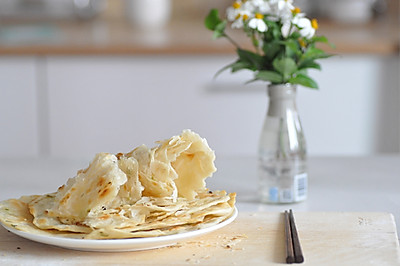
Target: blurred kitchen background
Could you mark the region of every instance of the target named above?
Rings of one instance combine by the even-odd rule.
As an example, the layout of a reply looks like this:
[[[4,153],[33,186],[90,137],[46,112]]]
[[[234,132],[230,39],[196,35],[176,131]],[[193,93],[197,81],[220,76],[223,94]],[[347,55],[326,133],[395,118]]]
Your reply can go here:
[[[212,33],[204,28],[203,19],[211,8],[219,8],[222,13],[232,0],[16,0],[1,0],[0,5],[0,157],[29,157],[90,158],[97,152],[126,152],[142,143],[152,146],[154,141],[179,134],[182,129],[190,128],[206,138],[218,156],[256,156],[258,139],[268,102],[265,83],[244,84],[251,78],[251,73],[243,72],[232,74],[225,72],[214,80],[213,75],[221,68],[236,59],[233,47],[225,40],[212,41]],[[326,45],[322,48],[338,55],[321,62],[323,70],[313,72],[312,76],[319,83],[320,91],[303,88],[298,89],[298,108],[306,135],[310,156],[365,156],[381,153],[400,153],[400,139],[399,0],[299,0],[295,1],[309,17],[318,17],[320,28],[318,33],[327,36],[336,46],[335,50]],[[239,42],[248,45],[238,31]]]

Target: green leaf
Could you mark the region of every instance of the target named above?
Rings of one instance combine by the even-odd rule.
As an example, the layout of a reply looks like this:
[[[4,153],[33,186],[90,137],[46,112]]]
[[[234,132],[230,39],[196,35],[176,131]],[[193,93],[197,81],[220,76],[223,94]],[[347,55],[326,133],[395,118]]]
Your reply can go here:
[[[326,54],[323,50],[313,47],[311,47],[307,49],[305,53],[304,53],[302,58],[305,60],[310,59],[314,59],[312,60],[323,58],[327,58],[331,56],[332,55]]]
[[[241,49],[237,49],[238,57],[239,55],[239,60],[242,62],[247,63],[252,66],[251,69],[255,70],[260,69],[262,68],[262,64],[263,60],[262,56],[256,53],[246,50]]]
[[[219,17],[219,11],[216,9],[212,9],[206,17],[204,22],[207,29],[214,31],[216,29],[217,25],[219,25],[222,21]]]
[[[251,69],[252,66],[249,63],[238,60],[238,61],[232,63],[228,65],[227,65],[219,70],[217,72],[214,76],[215,79],[218,75],[219,75],[224,71],[230,68],[232,73],[236,72],[240,70],[247,69]]]
[[[307,69],[300,69],[293,74],[297,75],[301,75],[299,74],[303,75],[307,75]]]
[[[231,69],[232,73],[236,72],[240,70],[247,69],[251,69],[252,65],[247,62],[238,61],[236,62],[235,63],[231,65]]]
[[[259,46],[259,42],[255,34],[251,34],[251,37],[250,35],[252,43],[254,47],[258,47]]]
[[[332,56],[332,55],[326,53],[320,49],[313,47],[309,47],[306,51],[301,57],[301,58],[298,63],[298,66],[300,69],[305,68],[313,68],[320,69],[320,66],[314,62],[315,60],[319,59],[328,58]]]
[[[297,41],[292,39],[288,39],[288,40],[282,42],[282,43],[285,47],[285,53],[287,57],[297,58],[301,56],[302,52],[301,53],[300,47]]]
[[[219,75],[224,71],[230,68],[232,68],[230,67],[236,63],[237,62],[235,62],[230,64],[226,66],[225,66],[219,70],[215,73],[214,78],[215,78]]]
[[[319,42],[328,43],[328,39],[324,36],[315,36],[311,38],[310,41],[313,42]]]
[[[275,58],[277,54],[278,54],[282,47],[280,43],[276,41],[271,41],[273,42],[265,42],[263,45],[263,49],[264,55],[268,61],[269,61],[274,58]]]
[[[225,36],[225,29],[227,22],[225,21],[223,21],[219,23],[215,28],[213,36],[213,39],[215,39]]]
[[[321,70],[321,65],[317,63],[312,60],[308,61],[305,61],[299,65],[299,69],[313,68],[314,69]]]
[[[272,36],[276,39],[280,39],[282,34],[280,29],[276,27],[275,26],[272,30]]]
[[[297,53],[299,50],[299,46],[297,42],[298,41],[293,40],[286,40],[288,41],[284,42],[285,45],[287,49],[288,49],[292,51]]]
[[[296,40],[300,38],[301,36],[301,34],[299,32],[295,31],[288,37],[288,38]]]
[[[283,81],[284,81],[288,80],[293,73],[297,71],[297,67],[296,63],[293,59],[288,57],[283,57],[285,58],[276,58],[273,62],[273,66],[275,70],[283,75]]]
[[[268,71],[264,70],[265,71],[260,71],[255,75],[255,79],[258,80],[260,80],[269,81],[273,83],[281,83],[283,82],[282,75],[276,72],[272,71]]]
[[[331,48],[335,48],[335,45],[333,43],[329,42],[327,38],[324,36],[315,36],[310,39],[311,44],[312,43],[316,43],[319,42],[328,44]]]
[[[278,40],[281,39],[281,27],[278,22],[274,21],[272,21],[267,19],[263,21],[267,24],[268,30],[266,33],[268,36],[268,41],[270,41],[274,39]]]
[[[318,84],[312,79],[308,76],[304,74],[299,74],[294,77],[290,79],[289,78],[289,83],[296,84],[297,84],[314,89],[318,89]]]

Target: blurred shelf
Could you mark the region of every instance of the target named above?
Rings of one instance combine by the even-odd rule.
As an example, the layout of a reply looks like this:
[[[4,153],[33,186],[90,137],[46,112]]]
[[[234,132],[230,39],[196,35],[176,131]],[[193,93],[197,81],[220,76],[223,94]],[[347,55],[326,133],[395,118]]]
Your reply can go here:
[[[94,20],[90,22],[66,22],[4,23],[0,24],[0,55],[124,55],[157,54],[229,54],[234,52],[234,47],[225,40],[211,40],[212,33],[204,28],[202,19],[194,19],[187,21],[172,21],[165,28],[157,30],[148,30],[138,29],[123,21],[114,21]],[[336,49],[332,49],[328,46],[324,47],[327,51],[337,54],[368,54],[391,55],[399,53],[399,24],[386,21],[378,21],[360,25],[341,25],[326,21],[321,21],[318,34],[327,36],[331,42],[336,45]],[[235,35],[239,35],[239,43],[246,46],[248,42],[238,31]]]

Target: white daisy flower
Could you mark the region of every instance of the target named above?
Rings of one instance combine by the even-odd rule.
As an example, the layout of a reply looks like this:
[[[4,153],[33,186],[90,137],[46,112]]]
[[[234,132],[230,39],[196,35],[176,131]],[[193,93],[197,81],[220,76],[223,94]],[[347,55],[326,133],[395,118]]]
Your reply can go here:
[[[260,32],[264,32],[267,31],[268,28],[266,24],[263,19],[264,17],[265,16],[259,13],[256,13],[254,18],[250,19],[248,26],[253,29],[255,29]]]
[[[246,1],[246,4],[253,7],[253,13],[256,9],[259,13],[266,14],[267,14],[271,12],[271,7],[268,1],[262,0],[249,0],[251,1]]]
[[[293,0],[281,0],[277,1],[277,4],[278,10],[290,10],[294,9],[293,2]]]
[[[228,21],[232,21],[231,22],[236,20],[237,16],[240,12],[242,9],[242,2],[240,1],[235,1],[231,6],[227,8],[226,13]]]
[[[282,36],[285,38],[286,38],[291,34],[294,32],[294,27],[292,27],[292,22],[290,21],[286,21],[282,23],[281,32]]]
[[[294,24],[300,28],[299,31],[300,35],[303,37],[308,38],[308,39],[313,37],[315,33],[315,30],[311,22],[308,18],[304,17],[295,17],[293,23]]]
[[[293,24],[295,25],[299,18],[304,17],[305,17],[305,14],[301,12],[300,8],[296,7],[295,8],[291,10],[292,16],[288,19],[283,19],[281,20],[282,22],[281,32],[283,37],[286,38],[291,34],[297,29]]]
[[[247,21],[252,15],[249,11],[245,10],[239,11],[234,22],[232,23],[231,27],[234,28],[243,28],[245,21]]]
[[[279,17],[280,19],[285,20],[290,20],[292,16],[292,10],[295,8],[292,3],[294,2],[291,0],[277,0],[279,1],[275,1],[275,15]]]
[[[265,1],[263,0],[248,0],[243,3],[243,9],[251,13],[254,13],[257,7],[257,4],[253,3],[256,1]]]

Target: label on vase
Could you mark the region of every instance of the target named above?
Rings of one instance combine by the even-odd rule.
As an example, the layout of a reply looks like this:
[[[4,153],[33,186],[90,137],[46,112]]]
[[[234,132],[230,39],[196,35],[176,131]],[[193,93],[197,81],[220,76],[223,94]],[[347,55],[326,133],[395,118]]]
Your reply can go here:
[[[279,202],[279,189],[276,187],[271,187],[269,190],[269,201],[272,202]]]
[[[294,201],[292,189],[290,188],[288,189],[281,189],[280,194],[280,202],[283,203],[289,203]]]
[[[308,177],[307,173],[303,173],[303,174],[296,175],[294,178],[294,183],[295,201],[300,201],[305,200],[307,196],[308,184]]]

